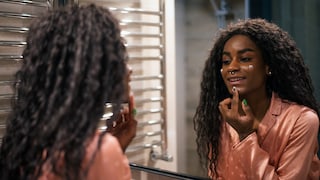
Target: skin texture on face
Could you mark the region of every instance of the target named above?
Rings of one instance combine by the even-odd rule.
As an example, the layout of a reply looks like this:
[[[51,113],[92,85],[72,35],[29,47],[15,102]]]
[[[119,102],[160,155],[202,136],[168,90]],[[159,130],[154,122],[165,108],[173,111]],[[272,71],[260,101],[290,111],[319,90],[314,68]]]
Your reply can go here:
[[[231,95],[232,93],[232,88],[235,87],[238,91],[241,97],[245,98],[249,95],[261,96],[266,94],[266,81],[268,69],[268,66],[264,64],[261,51],[253,41],[248,37],[244,35],[235,35],[226,42],[223,50],[221,74],[225,84]]]

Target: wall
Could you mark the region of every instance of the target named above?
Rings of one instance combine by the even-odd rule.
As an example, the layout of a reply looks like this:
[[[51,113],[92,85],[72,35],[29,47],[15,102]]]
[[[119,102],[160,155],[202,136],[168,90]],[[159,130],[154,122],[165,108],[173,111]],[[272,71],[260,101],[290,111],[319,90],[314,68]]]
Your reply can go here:
[[[185,81],[184,85],[186,102],[185,107],[186,117],[185,121],[186,125],[185,133],[186,151],[185,157],[186,165],[185,169],[181,169],[178,167],[179,172],[185,173],[198,176],[206,177],[206,171],[201,169],[200,166],[198,156],[196,151],[195,134],[193,127],[193,123],[192,119],[194,115],[199,100],[201,76],[205,61],[213,44],[213,39],[215,34],[218,30],[218,26],[217,17],[215,16],[215,12],[209,0],[176,0],[175,6],[176,14],[176,42],[177,46],[176,55],[178,65],[184,68],[184,72],[180,72],[179,77],[184,77]],[[244,0],[228,0],[231,14],[228,14],[227,23],[245,17]]]

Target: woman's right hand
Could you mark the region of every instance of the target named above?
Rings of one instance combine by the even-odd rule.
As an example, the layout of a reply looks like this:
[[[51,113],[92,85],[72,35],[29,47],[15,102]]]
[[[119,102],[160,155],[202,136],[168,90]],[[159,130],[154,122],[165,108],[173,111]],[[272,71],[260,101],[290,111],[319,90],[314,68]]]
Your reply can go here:
[[[231,98],[227,98],[220,102],[219,105],[219,109],[223,119],[230,125],[238,132],[240,141],[242,140],[250,134],[258,129],[259,123],[260,122],[256,119],[249,106],[246,102],[239,102],[239,94],[236,88],[234,88],[233,93],[233,97]]]
[[[123,151],[123,153],[136,135],[137,127],[137,121],[135,120],[135,116],[134,99],[133,95],[130,95],[129,100],[129,107],[124,107],[119,114],[119,115],[116,121],[116,125],[113,127],[107,129],[107,131],[117,138],[120,144]]]

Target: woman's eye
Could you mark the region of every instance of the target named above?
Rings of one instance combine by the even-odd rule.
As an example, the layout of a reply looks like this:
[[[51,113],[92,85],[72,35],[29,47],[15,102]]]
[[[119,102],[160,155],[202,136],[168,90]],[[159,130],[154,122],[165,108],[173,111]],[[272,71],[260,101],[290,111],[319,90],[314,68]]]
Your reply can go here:
[[[247,62],[251,60],[251,58],[246,57],[244,58],[239,59],[243,62]]]
[[[225,59],[226,60],[222,60],[222,64],[225,65],[226,65],[230,64],[231,60]]]

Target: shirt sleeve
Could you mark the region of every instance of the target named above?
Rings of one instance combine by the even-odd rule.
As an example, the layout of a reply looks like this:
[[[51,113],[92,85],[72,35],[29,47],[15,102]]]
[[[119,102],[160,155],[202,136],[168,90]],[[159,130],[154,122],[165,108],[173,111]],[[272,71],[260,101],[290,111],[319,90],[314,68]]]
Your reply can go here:
[[[131,173],[128,160],[126,156],[124,155],[119,143],[116,138],[111,135],[107,134],[103,137],[101,146],[96,155],[89,170],[88,177],[89,180],[103,180],[107,179],[120,180],[131,180]]]
[[[253,133],[235,146],[231,154],[233,156],[232,160],[235,166],[241,166],[245,175],[250,179],[292,179],[296,180],[309,179],[319,179],[319,160],[316,154],[318,143],[317,136],[319,125],[319,120],[316,114],[310,111],[308,112],[304,112],[297,120],[293,128],[283,153],[280,158],[279,163],[276,167],[269,164],[269,154],[260,147],[256,133]]]

